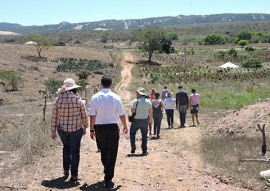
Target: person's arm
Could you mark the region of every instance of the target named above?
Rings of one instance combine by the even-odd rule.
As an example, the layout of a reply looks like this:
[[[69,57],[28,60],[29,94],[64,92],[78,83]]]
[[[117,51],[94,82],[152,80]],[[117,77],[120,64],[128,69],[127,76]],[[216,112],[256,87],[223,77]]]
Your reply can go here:
[[[165,103],[161,100],[161,106],[162,104],[161,110],[164,111],[165,107]]]
[[[58,110],[57,104],[55,101],[52,114],[51,125],[51,138],[55,140],[56,140],[57,136],[56,131],[57,129],[56,128],[58,119],[58,115],[59,111]]]
[[[128,131],[126,120],[126,119],[125,115],[123,115],[119,116],[119,117],[123,125],[123,132],[125,135]]]
[[[79,106],[81,106],[81,110],[82,114],[81,112],[83,123],[83,128],[84,126],[83,131],[84,129],[83,135],[87,134],[86,133],[86,130],[89,126],[90,125],[89,122],[89,118],[87,116],[87,112],[85,107],[85,103],[84,105],[82,101],[82,104]]]
[[[96,135],[95,132],[94,126],[95,124],[96,116],[90,115],[90,135],[91,139],[95,140]]]
[[[136,103],[138,100],[136,102],[134,101],[133,101],[131,109],[131,112],[132,114],[136,112],[135,106],[136,108]]]
[[[149,124],[152,125],[153,123],[153,116],[152,105],[151,105],[148,110]]]
[[[176,106],[176,110],[178,110],[179,106],[178,108],[178,104],[179,100],[177,95],[176,93],[176,101],[175,99]]]
[[[187,110],[189,107],[189,101],[188,94],[186,94],[187,106]]]

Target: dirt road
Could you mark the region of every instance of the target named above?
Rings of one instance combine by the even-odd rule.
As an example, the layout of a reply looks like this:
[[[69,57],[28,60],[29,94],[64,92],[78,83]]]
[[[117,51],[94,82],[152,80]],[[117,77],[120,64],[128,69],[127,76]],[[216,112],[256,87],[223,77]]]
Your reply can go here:
[[[174,191],[184,191],[222,190],[226,191],[231,190],[235,191],[244,189],[223,183],[218,179],[206,172],[206,167],[204,166],[200,157],[200,135],[205,123],[202,115],[201,125],[197,127],[167,129],[166,121],[164,116],[162,124],[161,135],[161,139],[155,139],[149,135],[149,142],[148,140],[149,156],[135,156],[129,157],[130,150],[129,135],[125,135],[121,133],[119,149],[115,172],[114,182],[116,186],[111,190],[132,191],[155,191],[159,190]],[[83,190],[87,191],[96,190],[105,190],[102,183],[103,179],[103,168],[100,159],[100,153],[97,153],[96,143],[90,139],[89,132],[83,137],[81,151],[81,157],[79,171],[80,180],[78,184],[72,184],[62,179],[62,146],[56,143],[52,148],[52,151],[48,153],[38,161],[34,171],[25,170],[24,172],[12,176],[12,179],[6,180],[6,184],[13,186],[14,190]],[[120,83],[115,87],[116,91],[122,98],[125,104],[128,105],[134,97],[125,89],[129,86],[132,77],[131,73],[133,58],[132,54],[128,53],[124,53],[124,59],[122,62],[123,71],[121,73],[122,78]],[[137,148],[140,148],[140,132],[137,135]],[[178,114],[176,110],[175,115],[175,124],[179,124]]]

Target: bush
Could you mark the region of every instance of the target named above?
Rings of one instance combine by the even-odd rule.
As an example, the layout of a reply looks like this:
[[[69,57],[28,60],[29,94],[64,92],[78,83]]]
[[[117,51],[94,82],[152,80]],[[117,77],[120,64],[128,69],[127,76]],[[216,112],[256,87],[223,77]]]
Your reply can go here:
[[[46,86],[46,90],[50,93],[53,94],[59,90],[57,89],[63,85],[63,81],[62,80],[52,79],[54,78],[49,78],[49,79],[45,81],[44,85]]]
[[[238,40],[238,45],[243,47],[247,45],[249,42],[248,40],[240,40],[239,42]]]
[[[249,52],[256,50],[252,47],[247,47],[244,49],[248,52]]]
[[[245,63],[243,65],[244,68],[262,68],[262,64],[260,60],[258,58],[254,57],[251,58]]]
[[[9,70],[0,70],[0,80],[3,82],[1,83],[4,87],[5,91],[16,91],[18,90],[18,86],[21,79],[17,74],[15,71]]]

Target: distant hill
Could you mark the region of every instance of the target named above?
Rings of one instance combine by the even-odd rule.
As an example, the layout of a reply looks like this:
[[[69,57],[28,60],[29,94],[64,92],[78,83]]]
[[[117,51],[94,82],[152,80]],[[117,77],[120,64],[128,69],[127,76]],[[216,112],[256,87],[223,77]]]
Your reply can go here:
[[[23,26],[19,24],[4,23],[0,23],[0,31],[7,31],[16,33],[20,34],[39,33],[63,32],[72,31],[95,30],[104,30],[135,29],[144,27],[149,26],[170,27],[175,26],[183,26],[193,24],[199,24],[222,23],[236,23],[251,22],[270,21],[270,14],[248,13],[250,14],[223,14],[201,15],[189,15],[191,16],[180,15],[173,17],[172,16],[140,19],[116,20],[106,20],[93,22],[89,22],[75,23],[64,22],[57,24],[51,25],[35,26]]]

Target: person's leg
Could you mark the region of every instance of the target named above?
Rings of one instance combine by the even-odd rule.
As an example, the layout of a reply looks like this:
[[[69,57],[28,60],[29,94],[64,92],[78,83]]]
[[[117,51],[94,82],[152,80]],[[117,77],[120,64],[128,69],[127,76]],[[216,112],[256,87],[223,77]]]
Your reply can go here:
[[[135,141],[136,139],[136,133],[138,130],[139,129],[138,125],[139,121],[138,119],[133,119],[135,120],[131,123],[130,132],[130,139],[131,149],[132,153],[134,153],[136,149],[136,145]]]
[[[195,121],[195,114],[192,113],[191,116],[192,114],[192,126],[195,126],[194,119]]]
[[[146,120],[140,120],[140,122],[139,126],[141,131],[142,139],[141,148],[144,155],[147,151],[147,137],[148,129],[147,127],[148,123],[148,119],[144,119]]]
[[[70,140],[69,133],[62,130],[58,129],[58,134],[60,138],[62,143],[63,143],[63,167],[64,173],[65,173],[69,174],[68,173],[70,169],[71,160],[70,155],[70,143],[69,138]]]
[[[156,124],[157,122],[156,126],[157,124],[157,138],[161,137],[160,136],[160,132],[162,117],[163,119],[163,114],[161,114],[161,115],[157,117]]]
[[[73,177],[77,177],[78,175],[78,170],[80,158],[80,151],[81,139],[83,134],[83,130],[82,128],[74,132],[70,132],[70,146],[71,164],[71,176]]]
[[[174,125],[174,110],[172,108],[171,113],[171,125],[172,129],[174,127],[173,123]]]
[[[181,126],[179,127],[185,127],[186,117],[186,106],[181,106],[179,107],[180,117],[180,122]]]
[[[168,128],[172,127],[171,126],[170,114],[170,110],[166,109],[165,112],[166,112],[167,120]]]
[[[107,164],[105,178],[104,176],[105,183],[109,183],[112,179],[114,176],[115,165],[117,157],[119,141],[119,129],[117,125],[113,125],[113,126],[107,128],[108,138],[107,144],[108,150],[108,154],[107,159],[108,157],[108,164]]]
[[[152,125],[150,124],[148,124],[149,128],[149,135],[152,135]]]
[[[195,115],[197,123],[198,124],[200,124],[198,118],[198,113],[195,114]]]
[[[153,127],[154,133],[152,134],[156,135],[157,131],[156,124],[156,118],[157,117],[153,116]]]

